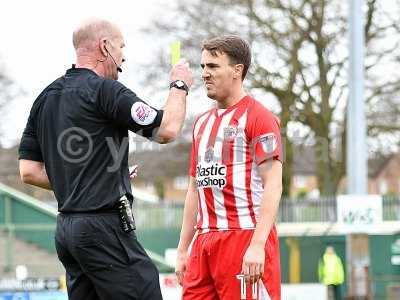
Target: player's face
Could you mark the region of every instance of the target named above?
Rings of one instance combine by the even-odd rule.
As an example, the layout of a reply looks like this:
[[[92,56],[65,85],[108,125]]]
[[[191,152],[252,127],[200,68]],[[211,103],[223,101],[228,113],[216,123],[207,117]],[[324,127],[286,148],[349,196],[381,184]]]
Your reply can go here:
[[[203,50],[201,60],[202,73],[202,77],[204,82],[208,97],[217,101],[225,101],[233,93],[233,89],[234,71],[235,73],[234,65],[231,64],[229,58],[225,53],[217,52],[217,56],[213,56],[208,50]]]

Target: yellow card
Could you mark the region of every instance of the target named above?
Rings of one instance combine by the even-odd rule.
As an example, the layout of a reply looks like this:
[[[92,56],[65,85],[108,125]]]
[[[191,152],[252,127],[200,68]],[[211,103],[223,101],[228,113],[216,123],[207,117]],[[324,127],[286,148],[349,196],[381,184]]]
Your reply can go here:
[[[171,65],[174,66],[180,59],[180,51],[181,45],[180,41],[176,41],[171,44]]]

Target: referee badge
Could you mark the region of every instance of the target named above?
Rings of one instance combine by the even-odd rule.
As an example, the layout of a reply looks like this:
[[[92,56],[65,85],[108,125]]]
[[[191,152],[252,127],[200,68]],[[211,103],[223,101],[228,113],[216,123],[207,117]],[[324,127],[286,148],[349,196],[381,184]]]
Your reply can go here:
[[[138,101],[133,104],[131,108],[131,115],[133,119],[137,124],[142,125],[148,125],[152,123],[155,119],[157,115],[157,111],[156,110],[145,103],[140,101]]]

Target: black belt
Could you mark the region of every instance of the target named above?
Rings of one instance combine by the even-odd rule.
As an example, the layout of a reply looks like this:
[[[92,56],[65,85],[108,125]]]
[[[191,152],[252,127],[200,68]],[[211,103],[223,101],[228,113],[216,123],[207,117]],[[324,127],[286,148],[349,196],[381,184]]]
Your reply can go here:
[[[119,212],[118,208],[116,207],[112,208],[105,208],[96,210],[84,211],[63,211],[59,212],[60,214],[65,215],[86,215],[105,214],[118,214]]]
[[[99,210],[89,211],[67,212],[60,212],[61,215],[70,216],[93,216],[103,214],[117,214],[120,220],[120,224],[123,231],[128,233],[136,229],[134,218],[132,213],[131,204],[128,199],[124,196],[122,196],[114,207],[110,208],[98,209]]]

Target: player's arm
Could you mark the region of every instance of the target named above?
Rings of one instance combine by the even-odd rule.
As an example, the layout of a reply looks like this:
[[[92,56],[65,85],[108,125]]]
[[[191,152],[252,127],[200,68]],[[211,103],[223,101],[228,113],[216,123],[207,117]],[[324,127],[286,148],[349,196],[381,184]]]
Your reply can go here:
[[[242,271],[248,281],[255,282],[261,277],[264,270],[265,254],[265,245],[271,229],[275,221],[278,209],[282,191],[282,163],[278,160],[270,159],[258,165],[258,170],[263,182],[264,188],[260,210],[259,218],[249,246],[243,259]]]
[[[45,167],[43,162],[33,161],[34,160],[19,159],[19,165],[20,175],[21,179],[24,183],[36,186],[44,189],[51,190],[51,185],[46,172]]]
[[[190,176],[190,180],[188,189],[185,201],[182,226],[179,243],[177,249],[177,259],[175,271],[178,279],[179,284],[183,285],[182,284],[184,273],[186,269],[186,265],[188,256],[188,249],[191,242],[194,236],[195,232],[196,219],[198,198],[196,188],[196,183],[194,177]]]

